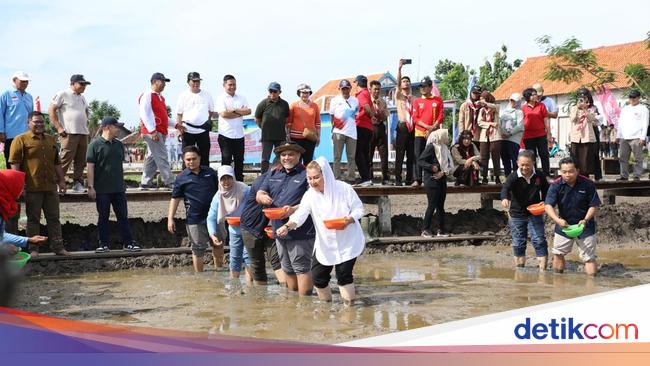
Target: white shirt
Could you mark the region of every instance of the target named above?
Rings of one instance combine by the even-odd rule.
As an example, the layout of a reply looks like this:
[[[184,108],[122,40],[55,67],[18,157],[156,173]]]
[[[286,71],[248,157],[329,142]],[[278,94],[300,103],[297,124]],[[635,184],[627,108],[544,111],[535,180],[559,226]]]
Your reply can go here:
[[[200,126],[207,122],[210,117],[210,112],[215,110],[213,100],[210,94],[204,90],[200,90],[199,93],[194,93],[189,90],[186,90],[180,94],[177,101],[176,110],[176,115],[182,115],[182,120],[184,123],[185,131],[190,134],[199,134],[205,132],[205,130],[188,125],[188,123],[195,126]]]
[[[645,139],[648,127],[649,115],[649,111],[647,107],[640,103],[635,106],[627,105],[622,108],[620,116],[618,120],[617,133],[617,138],[624,139]]]
[[[330,100],[330,109],[329,113],[335,117],[343,120],[345,124],[342,129],[337,128],[333,128],[332,133],[340,133],[353,139],[357,139],[357,135],[355,117],[359,110],[359,103],[356,97],[350,96],[347,100],[340,95],[338,95]]]
[[[334,179],[334,175],[327,161],[323,156],[316,159],[323,172],[322,175],[325,183],[324,192],[319,192],[310,187],[301,200],[298,210],[290,216],[289,221],[301,226],[310,214],[316,230],[316,236],[314,246],[314,252],[319,263],[330,266],[339,264],[357,257],[362,254],[365,247],[365,238],[359,222],[364,214],[363,205],[353,188],[348,184]],[[354,223],[350,224],[343,230],[332,230],[325,227],[323,220],[342,218],[349,215],[355,219]]]
[[[218,131],[219,134],[231,139],[238,139],[244,137],[243,121],[243,117],[231,118],[232,119],[226,118],[219,116]],[[227,110],[240,109],[238,108],[248,107],[248,102],[244,97],[237,94],[231,97],[228,93],[224,93],[217,97],[215,103],[216,112],[221,113]]]

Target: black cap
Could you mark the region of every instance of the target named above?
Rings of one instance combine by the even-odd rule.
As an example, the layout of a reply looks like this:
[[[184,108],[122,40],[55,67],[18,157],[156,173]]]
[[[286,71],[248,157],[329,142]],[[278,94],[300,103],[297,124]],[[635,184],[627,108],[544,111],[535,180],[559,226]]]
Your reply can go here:
[[[366,76],[362,75],[358,75],[357,77],[356,75],[355,81],[359,84],[367,84],[368,80]]]
[[[636,90],[637,89],[633,89],[629,91],[628,96],[630,98],[639,98],[641,95],[640,91]]]
[[[116,118],[109,116],[108,117],[104,117],[101,122],[101,126],[115,125],[119,127],[125,126],[124,125],[124,123],[120,123]]]
[[[75,74],[71,76],[70,81],[72,83],[78,83],[82,84],[89,85],[92,83],[86,80],[85,80],[84,76],[80,74]]]
[[[287,150],[293,150],[298,152],[301,154],[305,153],[305,149],[303,147],[296,143],[292,141],[288,141],[274,149],[274,153],[277,154]]]
[[[481,86],[478,85],[474,85],[471,90],[472,94],[473,93],[481,94],[482,93],[482,89]]]
[[[433,86],[433,82],[431,78],[429,76],[425,76],[420,82],[420,86],[426,86],[431,87]]]
[[[351,88],[351,83],[346,79],[342,79],[341,81],[340,79],[339,86],[338,84],[339,89],[346,88]]]
[[[197,72],[189,72],[187,76],[187,80],[189,83],[190,79],[192,81],[200,81],[202,80],[199,73]],[[168,81],[170,80],[165,80]]]
[[[157,72],[151,76],[151,82],[153,82],[155,80],[159,80],[167,82],[170,82],[170,79],[166,78],[164,74]]]

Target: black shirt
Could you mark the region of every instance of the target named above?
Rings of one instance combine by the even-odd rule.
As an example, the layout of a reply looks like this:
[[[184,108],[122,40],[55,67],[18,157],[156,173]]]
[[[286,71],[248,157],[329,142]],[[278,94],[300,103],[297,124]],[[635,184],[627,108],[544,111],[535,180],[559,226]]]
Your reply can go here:
[[[259,103],[255,111],[255,117],[261,119],[262,141],[283,141],[287,139],[286,124],[290,109],[288,103],[284,100],[280,98],[274,102],[268,97]]]
[[[257,203],[256,199],[256,195],[269,172],[266,172],[258,177],[254,180],[247,195],[241,205],[241,221],[240,228],[246,231],[260,240],[265,234],[263,230],[269,223],[269,219],[262,213],[263,206]]]
[[[516,170],[509,175],[502,187],[501,194],[501,199],[507,199],[511,201],[509,212],[512,217],[525,218],[532,214],[526,209],[530,205],[544,201],[549,187],[546,175],[542,172],[535,171],[528,182],[523,176],[520,176],[520,171]]]
[[[218,189],[218,177],[216,172],[212,169],[206,166],[201,166],[197,175],[188,169],[183,170],[176,178],[172,193],[172,198],[178,198],[183,197],[186,211],[186,224],[201,224],[206,223],[207,216],[209,211],[212,200]]]

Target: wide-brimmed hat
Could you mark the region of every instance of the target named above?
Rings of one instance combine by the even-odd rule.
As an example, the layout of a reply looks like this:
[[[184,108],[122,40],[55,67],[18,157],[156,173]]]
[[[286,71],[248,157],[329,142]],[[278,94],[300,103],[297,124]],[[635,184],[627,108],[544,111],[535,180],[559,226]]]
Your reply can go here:
[[[299,152],[301,154],[305,153],[305,149],[301,146],[296,143],[291,141],[288,141],[275,148],[274,151],[275,154],[279,154],[284,151],[291,150]]]

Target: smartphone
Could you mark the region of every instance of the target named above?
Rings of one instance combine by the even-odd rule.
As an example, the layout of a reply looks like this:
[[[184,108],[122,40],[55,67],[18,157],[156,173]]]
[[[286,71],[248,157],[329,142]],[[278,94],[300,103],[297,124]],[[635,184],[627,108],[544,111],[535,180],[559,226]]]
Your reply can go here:
[[[412,59],[401,59],[403,60],[403,64],[412,64]]]

